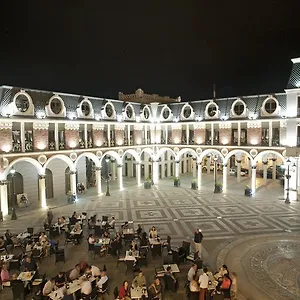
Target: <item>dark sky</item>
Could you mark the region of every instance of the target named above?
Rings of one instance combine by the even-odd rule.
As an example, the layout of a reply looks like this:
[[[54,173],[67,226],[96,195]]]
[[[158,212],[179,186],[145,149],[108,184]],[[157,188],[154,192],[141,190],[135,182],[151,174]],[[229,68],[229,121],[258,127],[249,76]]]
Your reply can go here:
[[[300,0],[241,0],[237,1],[223,0],[156,0],[123,1],[101,0],[92,1],[60,0],[25,0],[1,0],[0,27],[0,84],[114,98],[118,98],[118,92],[130,93],[141,87],[145,92],[173,96],[181,96],[183,101],[211,98],[213,82],[217,84],[217,96],[222,97],[274,92],[282,92],[286,86],[291,68],[291,58],[300,56]]]

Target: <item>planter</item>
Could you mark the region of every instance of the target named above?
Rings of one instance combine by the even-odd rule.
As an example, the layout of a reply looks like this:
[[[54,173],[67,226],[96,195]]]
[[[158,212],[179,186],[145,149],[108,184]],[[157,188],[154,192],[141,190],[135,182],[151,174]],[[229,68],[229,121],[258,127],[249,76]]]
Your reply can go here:
[[[151,189],[152,185],[152,183],[150,182],[144,182],[144,188],[147,189]]]
[[[180,180],[174,180],[174,187],[180,187]]]
[[[75,203],[76,201],[76,195],[68,195],[67,198],[68,203],[71,204]]]
[[[246,188],[245,191],[245,196],[251,197],[252,195],[252,190],[250,188]]]
[[[198,186],[196,182],[192,182],[191,185],[191,189],[196,190],[198,189]]]
[[[214,193],[222,193],[222,186],[218,185],[216,185],[214,191]]]

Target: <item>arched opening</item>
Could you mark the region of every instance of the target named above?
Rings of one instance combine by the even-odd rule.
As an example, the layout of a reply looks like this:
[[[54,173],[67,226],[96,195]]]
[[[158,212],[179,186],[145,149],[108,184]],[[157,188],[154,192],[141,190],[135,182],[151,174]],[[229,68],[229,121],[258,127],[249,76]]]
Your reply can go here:
[[[9,173],[9,174],[7,177],[8,187],[7,185],[8,191],[7,189],[8,195],[8,206],[9,208],[14,206],[17,205],[17,196],[24,193],[24,185],[23,178],[22,174],[16,171],[13,173],[14,172]]]
[[[177,159],[179,160],[179,175],[183,177],[185,180],[189,182],[194,179],[196,180],[197,176],[197,158],[198,156],[196,152],[192,149],[186,148],[188,149],[181,149],[177,155]]]
[[[45,176],[46,192],[46,199],[52,199],[54,197],[53,190],[53,176],[52,171],[47,168],[46,169]]]
[[[173,176],[175,176],[175,154],[171,149],[167,148],[161,148],[158,154],[158,166],[159,178],[161,179],[165,178],[169,178]]]
[[[123,175],[124,185],[128,186],[128,184],[133,183],[135,184],[136,181],[131,179],[136,178],[137,174],[136,169],[136,160],[134,156],[127,152],[124,156],[123,154],[122,163],[123,169]]]

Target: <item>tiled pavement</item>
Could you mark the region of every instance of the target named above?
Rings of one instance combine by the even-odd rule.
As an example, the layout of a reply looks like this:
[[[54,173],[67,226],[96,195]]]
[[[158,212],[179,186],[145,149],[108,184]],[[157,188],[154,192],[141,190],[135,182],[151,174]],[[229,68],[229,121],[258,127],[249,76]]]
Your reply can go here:
[[[300,202],[294,202],[289,205],[280,200],[283,190],[277,181],[269,181],[267,186],[259,188],[255,197],[251,198],[243,196],[244,187],[249,179],[245,178],[242,183],[237,184],[234,177],[228,177],[228,190],[224,194],[213,194],[213,177],[206,174],[203,178],[203,185],[200,191],[191,190],[189,186],[190,180],[187,176],[182,176],[182,187],[176,188],[172,186],[172,179],[162,179],[158,185],[149,190],[134,186],[132,179],[124,185],[130,187],[121,192],[116,189],[112,181],[111,197],[93,195],[93,191],[89,191],[80,197],[78,203],[71,205],[62,205],[66,200],[53,200],[51,204],[55,217],[63,215],[68,216],[74,211],[80,212],[85,211],[90,215],[96,213],[100,215],[115,215],[119,224],[125,220],[133,221],[136,227],[139,222],[146,231],[155,223],[161,236],[172,235],[172,245],[180,245],[182,240],[192,240],[194,228],[201,228],[204,234],[203,248],[205,262],[215,269],[218,262],[226,261],[232,271],[236,271],[241,274],[241,283],[238,289],[250,299],[261,300],[272,299],[263,292],[257,294],[256,298],[251,297],[251,284],[252,278],[246,277],[252,267],[249,262],[249,266],[242,264],[244,257],[240,257],[240,262],[236,264],[236,257],[229,255],[234,249],[230,246],[238,241],[249,238],[253,244],[258,245],[263,242],[260,252],[264,247],[268,247],[268,241],[259,237],[263,235],[278,240],[291,237],[300,231]],[[35,210],[30,207],[18,212],[19,217],[17,221],[5,220],[1,226],[2,231],[9,227],[13,232],[23,231],[27,227],[33,226],[38,230],[41,226],[46,211]],[[71,267],[73,262],[87,255],[86,248],[82,253],[81,246],[67,246],[73,247],[72,252]],[[241,253],[245,253],[245,262],[247,253],[247,242],[239,244]],[[273,279],[267,277],[263,279],[274,283]],[[269,269],[265,267],[264,272],[268,274]],[[285,299],[278,296],[276,300]],[[54,268],[52,272],[54,273],[58,270]],[[107,264],[111,264],[108,258]],[[298,275],[300,267],[298,264]]]

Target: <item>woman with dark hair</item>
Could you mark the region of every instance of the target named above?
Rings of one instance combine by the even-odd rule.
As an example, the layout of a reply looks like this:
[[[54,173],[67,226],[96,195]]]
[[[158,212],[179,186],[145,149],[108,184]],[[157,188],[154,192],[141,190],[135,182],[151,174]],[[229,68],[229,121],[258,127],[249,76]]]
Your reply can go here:
[[[125,280],[120,288],[119,293],[119,298],[122,300],[127,300],[131,299],[130,297],[129,284],[127,280]]]

